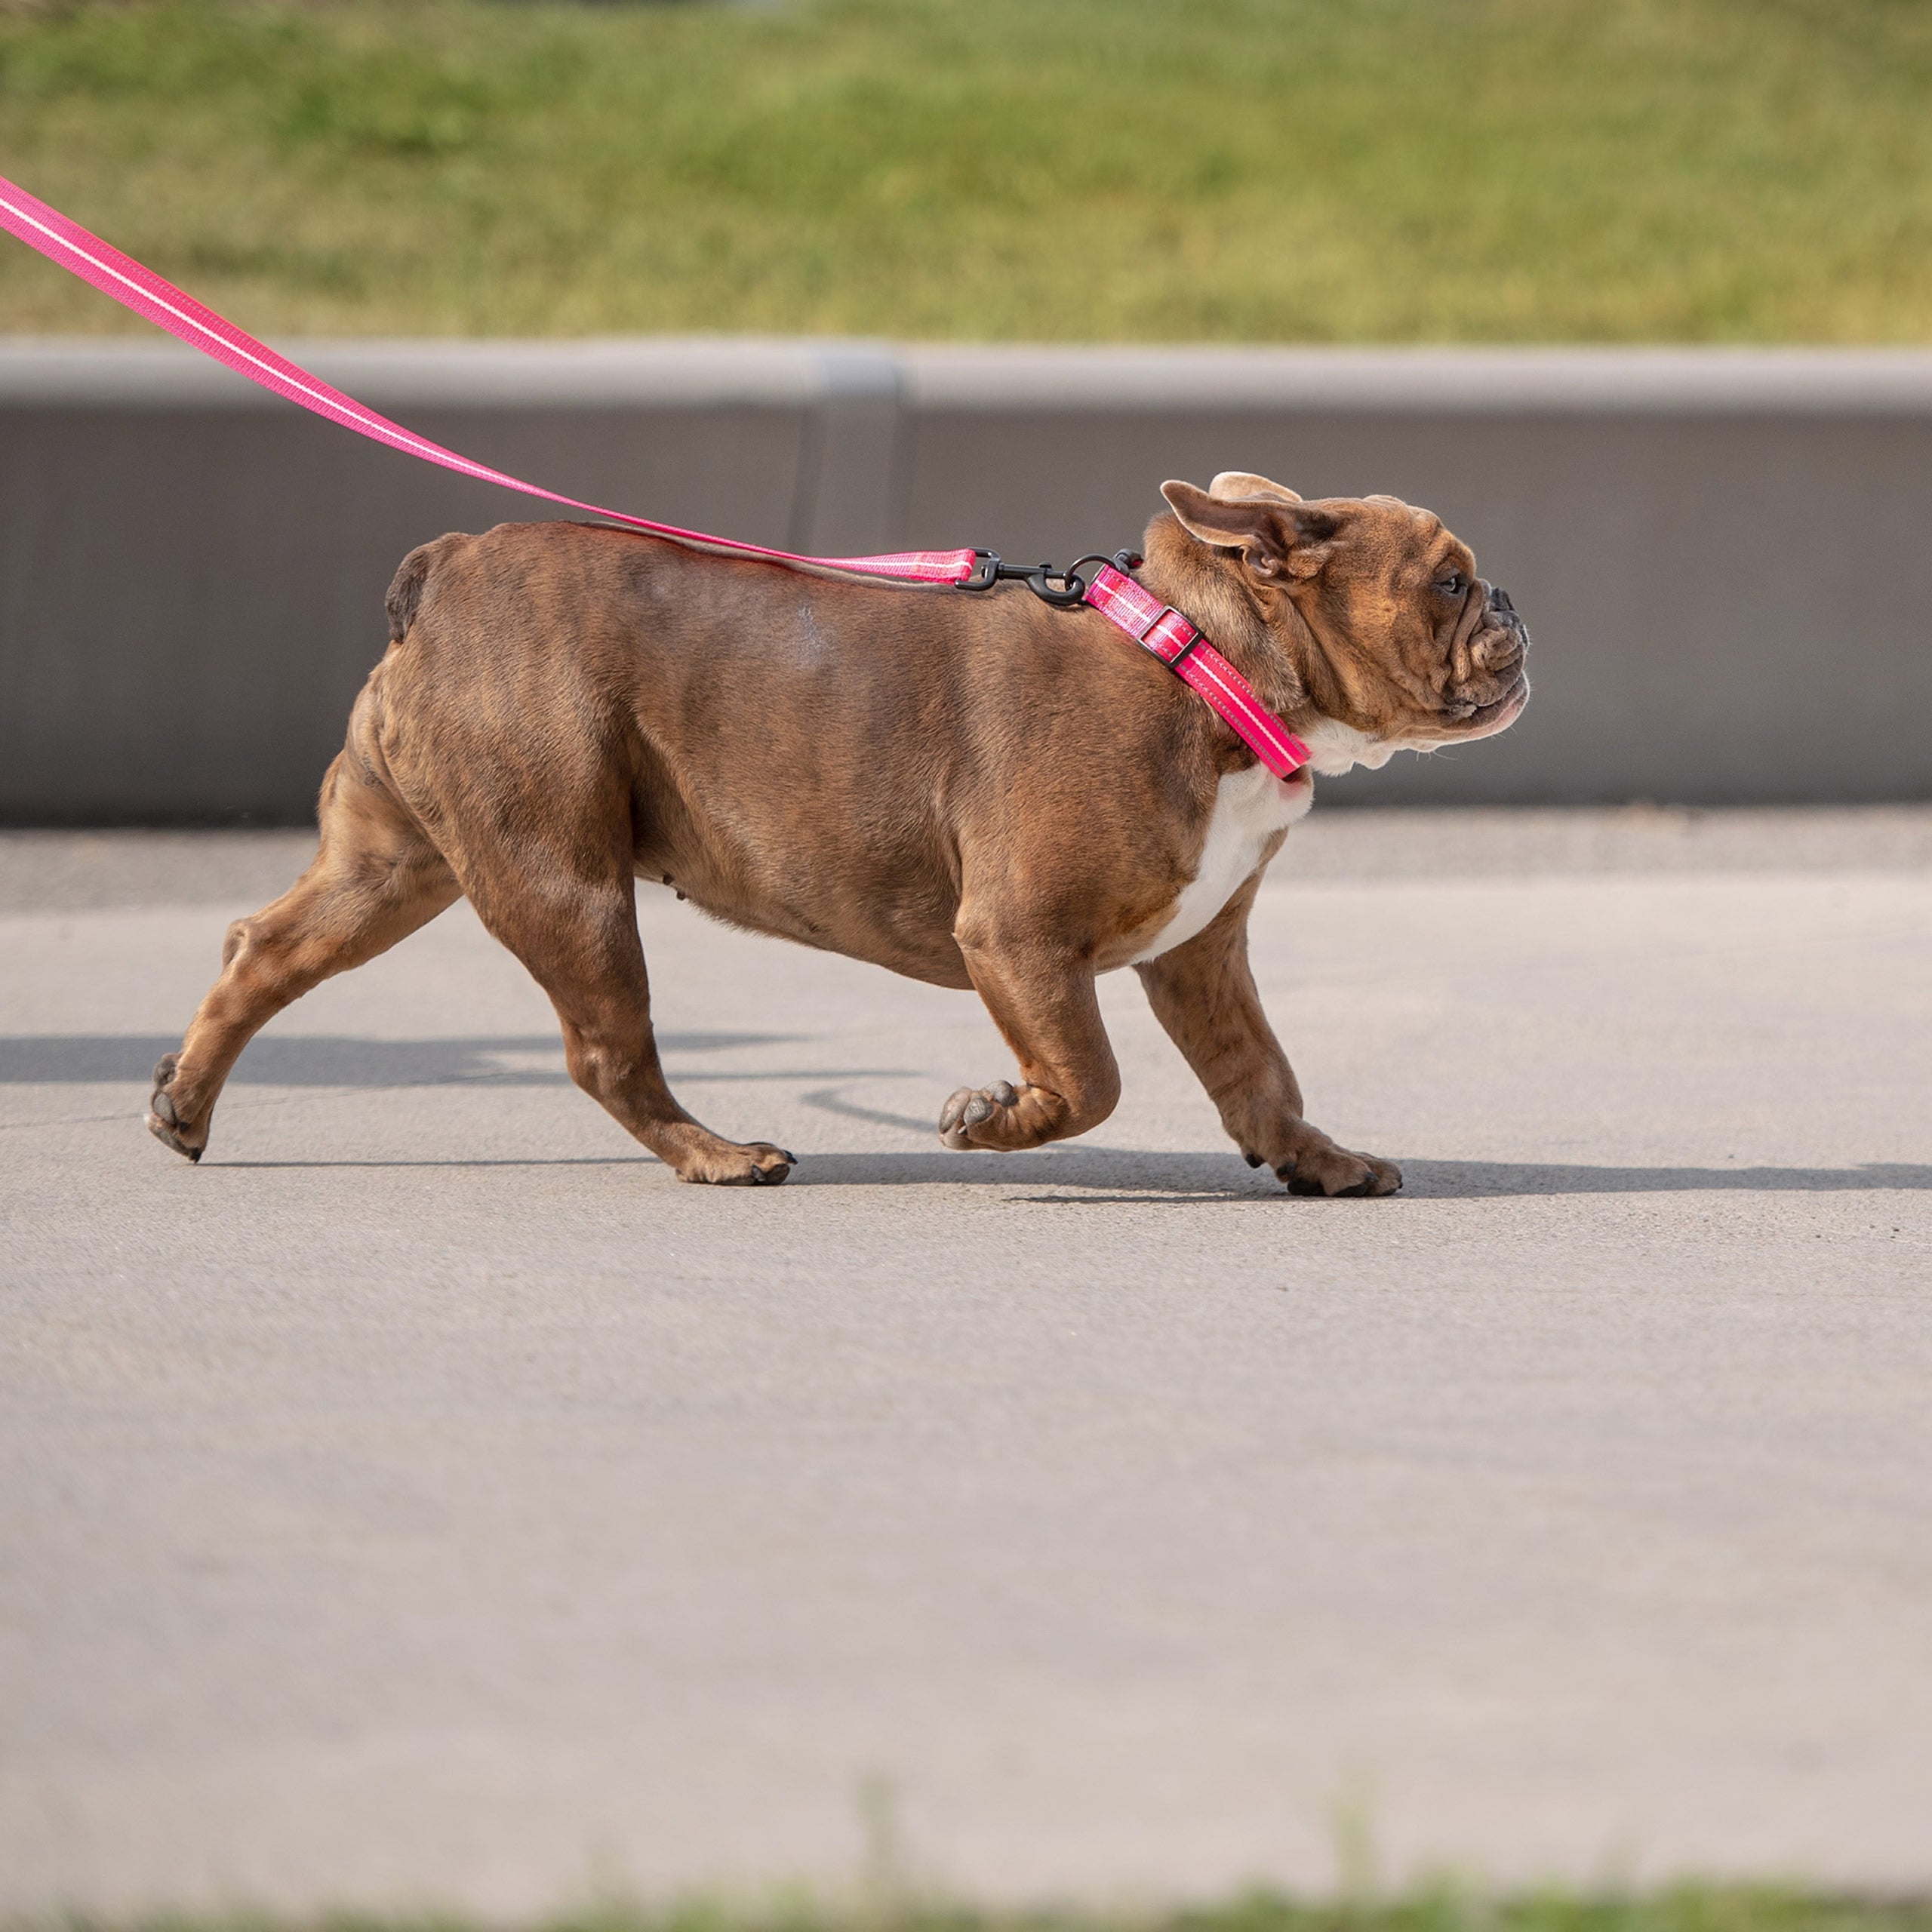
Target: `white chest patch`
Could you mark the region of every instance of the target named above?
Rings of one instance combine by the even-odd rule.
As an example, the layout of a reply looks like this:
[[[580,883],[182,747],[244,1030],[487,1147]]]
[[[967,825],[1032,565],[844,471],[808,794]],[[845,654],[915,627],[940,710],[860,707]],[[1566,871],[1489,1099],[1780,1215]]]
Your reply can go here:
[[[1207,927],[1256,869],[1271,841],[1308,812],[1314,800],[1312,783],[1284,784],[1258,764],[1221,778],[1195,876],[1179,894],[1170,917],[1123,963],[1131,964],[1160,956],[1189,940]]]
[[[1302,734],[1310,750],[1312,769],[1325,776],[1342,776],[1358,764],[1374,771],[1383,768],[1403,745],[1398,741],[1374,740],[1349,724],[1323,718]]]

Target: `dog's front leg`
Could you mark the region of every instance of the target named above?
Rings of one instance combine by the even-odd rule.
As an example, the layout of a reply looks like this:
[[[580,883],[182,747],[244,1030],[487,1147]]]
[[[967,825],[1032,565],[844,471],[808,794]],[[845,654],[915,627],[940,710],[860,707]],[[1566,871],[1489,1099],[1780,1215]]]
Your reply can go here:
[[[1304,1118],[1300,1085],[1263,1011],[1247,960],[1247,918],[1261,876],[1257,873],[1205,929],[1190,941],[1137,968],[1156,1016],[1214,1100],[1225,1128],[1251,1165],[1267,1164],[1293,1192],[1312,1195],[1383,1195],[1401,1186],[1400,1169],[1385,1159],[1342,1149]]]
[[[1112,1111],[1121,1091],[1118,1068],[1101,1020],[1091,963],[1060,948],[1036,941],[981,938],[974,943],[961,937],[961,950],[974,986],[1019,1063],[1022,1084],[1000,1081],[982,1089],[959,1088],[947,1100],[938,1122],[940,1139],[948,1148],[1017,1151],[1081,1133],[1102,1122]]]

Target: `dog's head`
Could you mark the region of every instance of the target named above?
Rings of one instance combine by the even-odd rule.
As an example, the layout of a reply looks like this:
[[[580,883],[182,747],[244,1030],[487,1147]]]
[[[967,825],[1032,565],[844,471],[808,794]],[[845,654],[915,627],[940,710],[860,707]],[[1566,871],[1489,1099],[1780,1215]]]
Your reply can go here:
[[[1149,558],[1184,579],[1208,574],[1239,597],[1286,662],[1301,693],[1287,720],[1309,742],[1317,771],[1340,773],[1355,762],[1379,768],[1398,749],[1424,750],[1490,735],[1512,724],[1527,700],[1527,631],[1506,594],[1477,577],[1473,554],[1432,514],[1386,496],[1305,502],[1292,491],[1249,472],[1224,472],[1206,491],[1174,481],[1162,486],[1179,528],[1161,518],[1149,532]]]

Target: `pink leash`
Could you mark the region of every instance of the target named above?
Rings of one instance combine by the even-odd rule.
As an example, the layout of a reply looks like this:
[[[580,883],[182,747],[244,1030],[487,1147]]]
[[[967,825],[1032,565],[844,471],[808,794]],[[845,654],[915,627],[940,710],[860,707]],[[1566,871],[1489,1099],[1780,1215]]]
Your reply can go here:
[[[275,352],[8,180],[0,176],[0,227],[157,326],[278,395],[364,436],[460,473],[593,515],[627,527],[729,554],[915,584],[985,589],[1001,576],[1026,575],[1039,589],[1047,572],[1014,572],[991,553],[968,549],[841,558],[809,557],[704,534],[609,509],[531,484],[443,448],[379,415]],[[1202,697],[1278,777],[1285,778],[1309,761],[1308,747],[1263,706],[1235,667],[1178,613],[1164,605],[1122,571],[1103,564],[1090,583],[1069,573],[1050,602],[1089,604],[1169,667]]]

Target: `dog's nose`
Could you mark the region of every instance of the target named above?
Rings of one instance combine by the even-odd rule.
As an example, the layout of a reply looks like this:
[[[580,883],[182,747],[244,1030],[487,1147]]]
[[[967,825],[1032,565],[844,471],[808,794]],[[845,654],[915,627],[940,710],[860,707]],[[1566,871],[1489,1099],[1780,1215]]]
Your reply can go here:
[[[1499,586],[1491,586],[1488,600],[1492,608],[1505,614],[1514,614],[1514,606],[1506,591]]]

